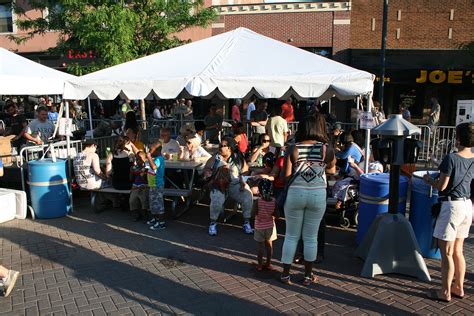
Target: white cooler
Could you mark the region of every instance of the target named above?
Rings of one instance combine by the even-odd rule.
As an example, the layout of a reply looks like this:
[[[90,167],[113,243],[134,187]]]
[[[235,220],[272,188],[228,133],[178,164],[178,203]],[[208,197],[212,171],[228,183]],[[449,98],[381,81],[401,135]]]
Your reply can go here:
[[[4,190],[0,191],[0,223],[2,223],[16,218],[16,200],[15,193],[11,192],[3,191]]]
[[[15,217],[18,219],[26,219],[27,215],[27,197],[26,192],[19,190],[8,189],[4,188],[0,188],[0,192],[4,192],[15,193],[16,205]]]

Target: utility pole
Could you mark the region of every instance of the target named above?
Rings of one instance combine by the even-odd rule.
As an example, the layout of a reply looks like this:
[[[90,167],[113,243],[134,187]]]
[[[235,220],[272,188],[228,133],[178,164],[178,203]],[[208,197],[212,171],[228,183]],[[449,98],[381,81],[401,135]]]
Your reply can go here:
[[[388,9],[388,0],[383,0],[383,14],[382,29],[381,52],[381,69],[379,83],[379,100],[381,108],[386,113],[384,106],[383,99],[384,101],[384,83],[386,63],[386,39],[387,31]]]

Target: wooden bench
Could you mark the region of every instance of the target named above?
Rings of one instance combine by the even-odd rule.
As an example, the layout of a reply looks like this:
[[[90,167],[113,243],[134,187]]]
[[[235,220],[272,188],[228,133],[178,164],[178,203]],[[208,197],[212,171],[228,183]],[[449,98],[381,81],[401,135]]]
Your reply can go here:
[[[192,190],[168,188],[163,188],[163,196],[168,197],[173,197],[172,202],[172,210],[173,218],[177,218],[182,215],[186,211],[187,211],[191,205],[191,200]],[[88,190],[81,188],[81,190],[91,192],[91,204],[94,209],[96,209],[96,199],[97,193],[121,194],[125,194],[129,195],[132,190],[119,190],[112,187],[107,187],[105,188],[92,190]],[[178,215],[176,212],[176,208],[178,200],[178,197],[182,197],[186,199],[185,208]]]

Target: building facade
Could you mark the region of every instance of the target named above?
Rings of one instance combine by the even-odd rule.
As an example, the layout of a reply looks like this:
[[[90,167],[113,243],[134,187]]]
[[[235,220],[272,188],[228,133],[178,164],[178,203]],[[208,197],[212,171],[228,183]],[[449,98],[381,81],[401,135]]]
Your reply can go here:
[[[409,105],[414,121],[421,124],[427,120],[428,100],[437,96],[443,109],[442,124],[454,125],[456,102],[462,99],[474,99],[474,56],[471,50],[461,49],[474,41],[474,0],[441,1],[437,0],[389,0],[384,108],[387,113],[397,113],[400,104]],[[324,1],[312,0],[303,1],[259,0],[206,0],[206,5],[215,7],[220,16],[208,29],[191,29],[179,35],[184,39],[197,40],[232,30],[239,27],[245,27],[264,35],[370,72],[379,75],[381,66],[380,58],[383,0]],[[17,34],[14,23],[15,17],[11,9],[12,0],[0,0],[0,46],[16,51],[40,62],[59,69],[69,61],[90,58],[85,52],[66,52],[61,56],[48,56],[43,53],[46,49],[55,45],[57,34],[51,32],[20,45],[16,45],[8,39],[8,35]],[[41,13],[26,10],[30,16],[36,16]],[[351,111],[341,111],[340,119]],[[374,98],[378,97],[378,90],[376,86]]]

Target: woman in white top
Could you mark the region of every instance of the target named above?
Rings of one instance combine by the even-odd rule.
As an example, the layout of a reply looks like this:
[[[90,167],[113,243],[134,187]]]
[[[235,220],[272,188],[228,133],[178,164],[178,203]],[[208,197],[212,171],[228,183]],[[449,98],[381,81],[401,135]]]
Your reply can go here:
[[[96,142],[92,140],[88,140],[84,143],[84,147],[83,151],[76,156],[73,161],[74,171],[78,185],[82,188],[88,190],[93,190],[98,189],[104,187],[106,178],[107,178],[105,174],[103,174],[100,168],[100,164],[99,157],[96,152],[97,146]]]
[[[186,140],[186,145],[182,151],[182,153],[180,159],[182,160],[199,161],[206,162],[211,156],[211,154],[206,151],[200,144],[200,141],[196,134],[189,136],[188,136]]]

